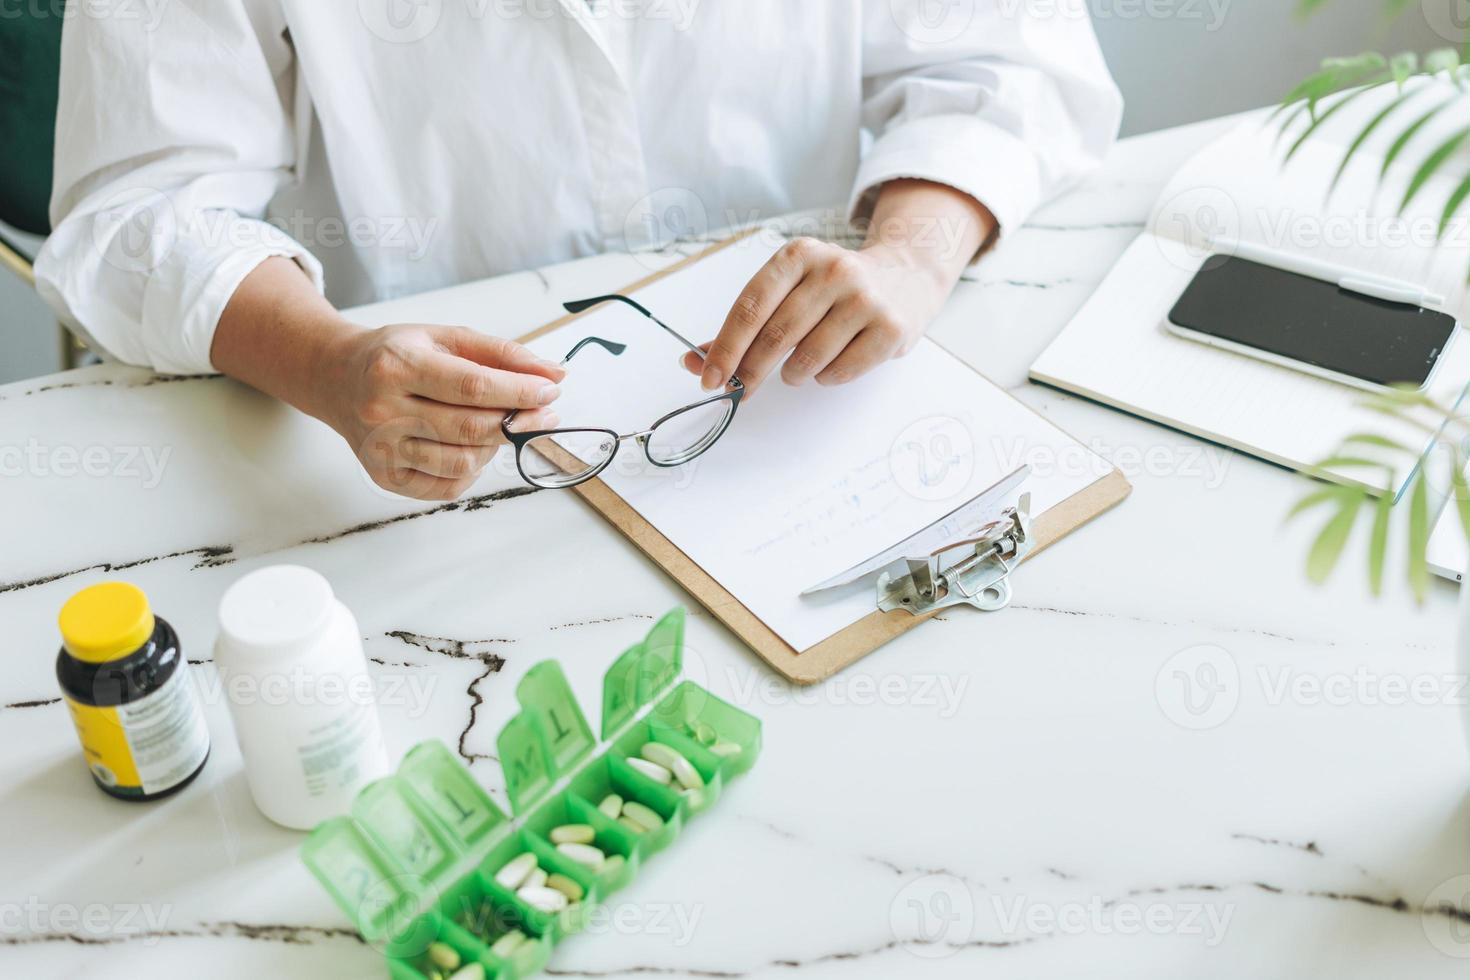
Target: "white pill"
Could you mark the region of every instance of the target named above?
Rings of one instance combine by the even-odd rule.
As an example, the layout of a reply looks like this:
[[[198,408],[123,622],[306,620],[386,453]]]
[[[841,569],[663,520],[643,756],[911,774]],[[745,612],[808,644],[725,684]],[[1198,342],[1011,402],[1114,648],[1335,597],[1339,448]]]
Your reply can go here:
[[[605,858],[604,852],[597,848],[589,845],[576,843],[565,843],[557,845],[557,850],[568,859],[596,870],[600,870],[604,864]]]
[[[534,887],[528,886],[520,889],[516,892],[517,897],[534,908],[547,913],[555,913],[564,910],[569,904],[568,897],[560,891],[548,887],[540,886]]]
[[[740,755],[743,752],[741,746],[735,743],[727,741],[719,741],[710,747],[710,751],[719,756],[728,758]]]
[[[619,815],[624,803],[623,798],[616,794],[609,794],[599,803],[598,808],[601,813],[610,819],[616,819]]]
[[[496,883],[508,889],[513,890],[520,888],[537,867],[536,856],[532,853],[526,852],[513,859],[503,866],[495,875],[494,879]]]
[[[538,866],[531,873],[521,887],[541,887],[547,884],[548,873]]]
[[[689,761],[680,753],[663,743],[649,742],[644,745],[640,752],[645,759],[670,771],[685,789],[696,789],[703,788],[705,784],[703,778]]]
[[[673,779],[673,773],[668,769],[664,767],[640,758],[629,758],[628,762],[636,771],[662,785],[668,785]]]
[[[550,840],[555,844],[568,843],[592,844],[595,839],[595,831],[592,826],[585,824],[570,824],[560,826],[552,829],[549,835]]]
[[[623,806],[621,816],[642,827],[644,831],[656,831],[662,829],[665,821],[652,809],[635,801],[628,801]]]

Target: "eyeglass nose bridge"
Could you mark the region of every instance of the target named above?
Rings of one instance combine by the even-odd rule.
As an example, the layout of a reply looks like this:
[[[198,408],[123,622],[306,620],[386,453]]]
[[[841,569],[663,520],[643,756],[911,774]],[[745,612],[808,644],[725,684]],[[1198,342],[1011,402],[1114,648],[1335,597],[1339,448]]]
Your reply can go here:
[[[638,441],[639,445],[646,448],[650,437],[654,430],[648,429],[643,431],[619,436],[617,441],[620,443],[633,439]]]

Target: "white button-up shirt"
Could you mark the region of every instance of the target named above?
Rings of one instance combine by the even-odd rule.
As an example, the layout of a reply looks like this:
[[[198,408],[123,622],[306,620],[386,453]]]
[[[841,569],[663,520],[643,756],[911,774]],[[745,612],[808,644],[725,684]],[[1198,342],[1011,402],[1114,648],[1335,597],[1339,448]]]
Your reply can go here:
[[[1003,229],[1017,226],[1037,204],[1098,162],[1117,133],[1122,103],[1099,53],[1083,0],[602,0],[296,0],[171,0],[166,4],[81,5],[64,27],[52,233],[37,263],[38,287],[65,320],[114,358],[171,372],[209,372],[213,329],[238,284],[267,256],[292,256],[339,306],[372,301],[616,249],[632,249],[794,211],[843,203],[859,216],[883,181],[921,177],[956,187],[988,205]]]

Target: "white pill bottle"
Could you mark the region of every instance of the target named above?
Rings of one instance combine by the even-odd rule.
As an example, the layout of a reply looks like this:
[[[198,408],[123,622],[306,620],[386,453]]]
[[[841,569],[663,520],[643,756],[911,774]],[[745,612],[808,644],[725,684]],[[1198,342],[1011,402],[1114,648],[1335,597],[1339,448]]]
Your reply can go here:
[[[335,596],[327,580],[315,571],[300,566],[275,566],[252,572],[233,584],[221,599],[215,661],[243,755],[248,782],[255,803],[267,818],[290,829],[309,830],[325,819],[347,813],[358,790],[388,773],[388,762],[371,681],[355,617]]]

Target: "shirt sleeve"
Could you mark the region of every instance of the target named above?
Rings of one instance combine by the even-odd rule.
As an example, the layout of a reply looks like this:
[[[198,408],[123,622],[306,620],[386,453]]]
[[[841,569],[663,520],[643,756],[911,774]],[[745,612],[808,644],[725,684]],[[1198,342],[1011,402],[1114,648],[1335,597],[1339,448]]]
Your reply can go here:
[[[50,235],[36,263],[38,289],[59,315],[107,357],[172,373],[213,372],[209,352],[220,315],[243,279],[269,256],[290,256],[322,287],[321,265],[302,245],[263,219],[270,201],[293,177],[298,145],[293,120],[294,60],[279,5],[268,0],[172,0],[152,19],[92,15],[84,8],[64,26]]]
[[[864,0],[864,127],[875,137],[861,164],[848,209],[855,219],[868,214],[881,184],[899,178],[926,179],[962,190],[987,206],[1004,232],[1020,226],[1037,206],[1098,165],[1118,135],[1123,101],[1105,65],[1083,0],[1052,0],[1041,5],[1023,0]]]

